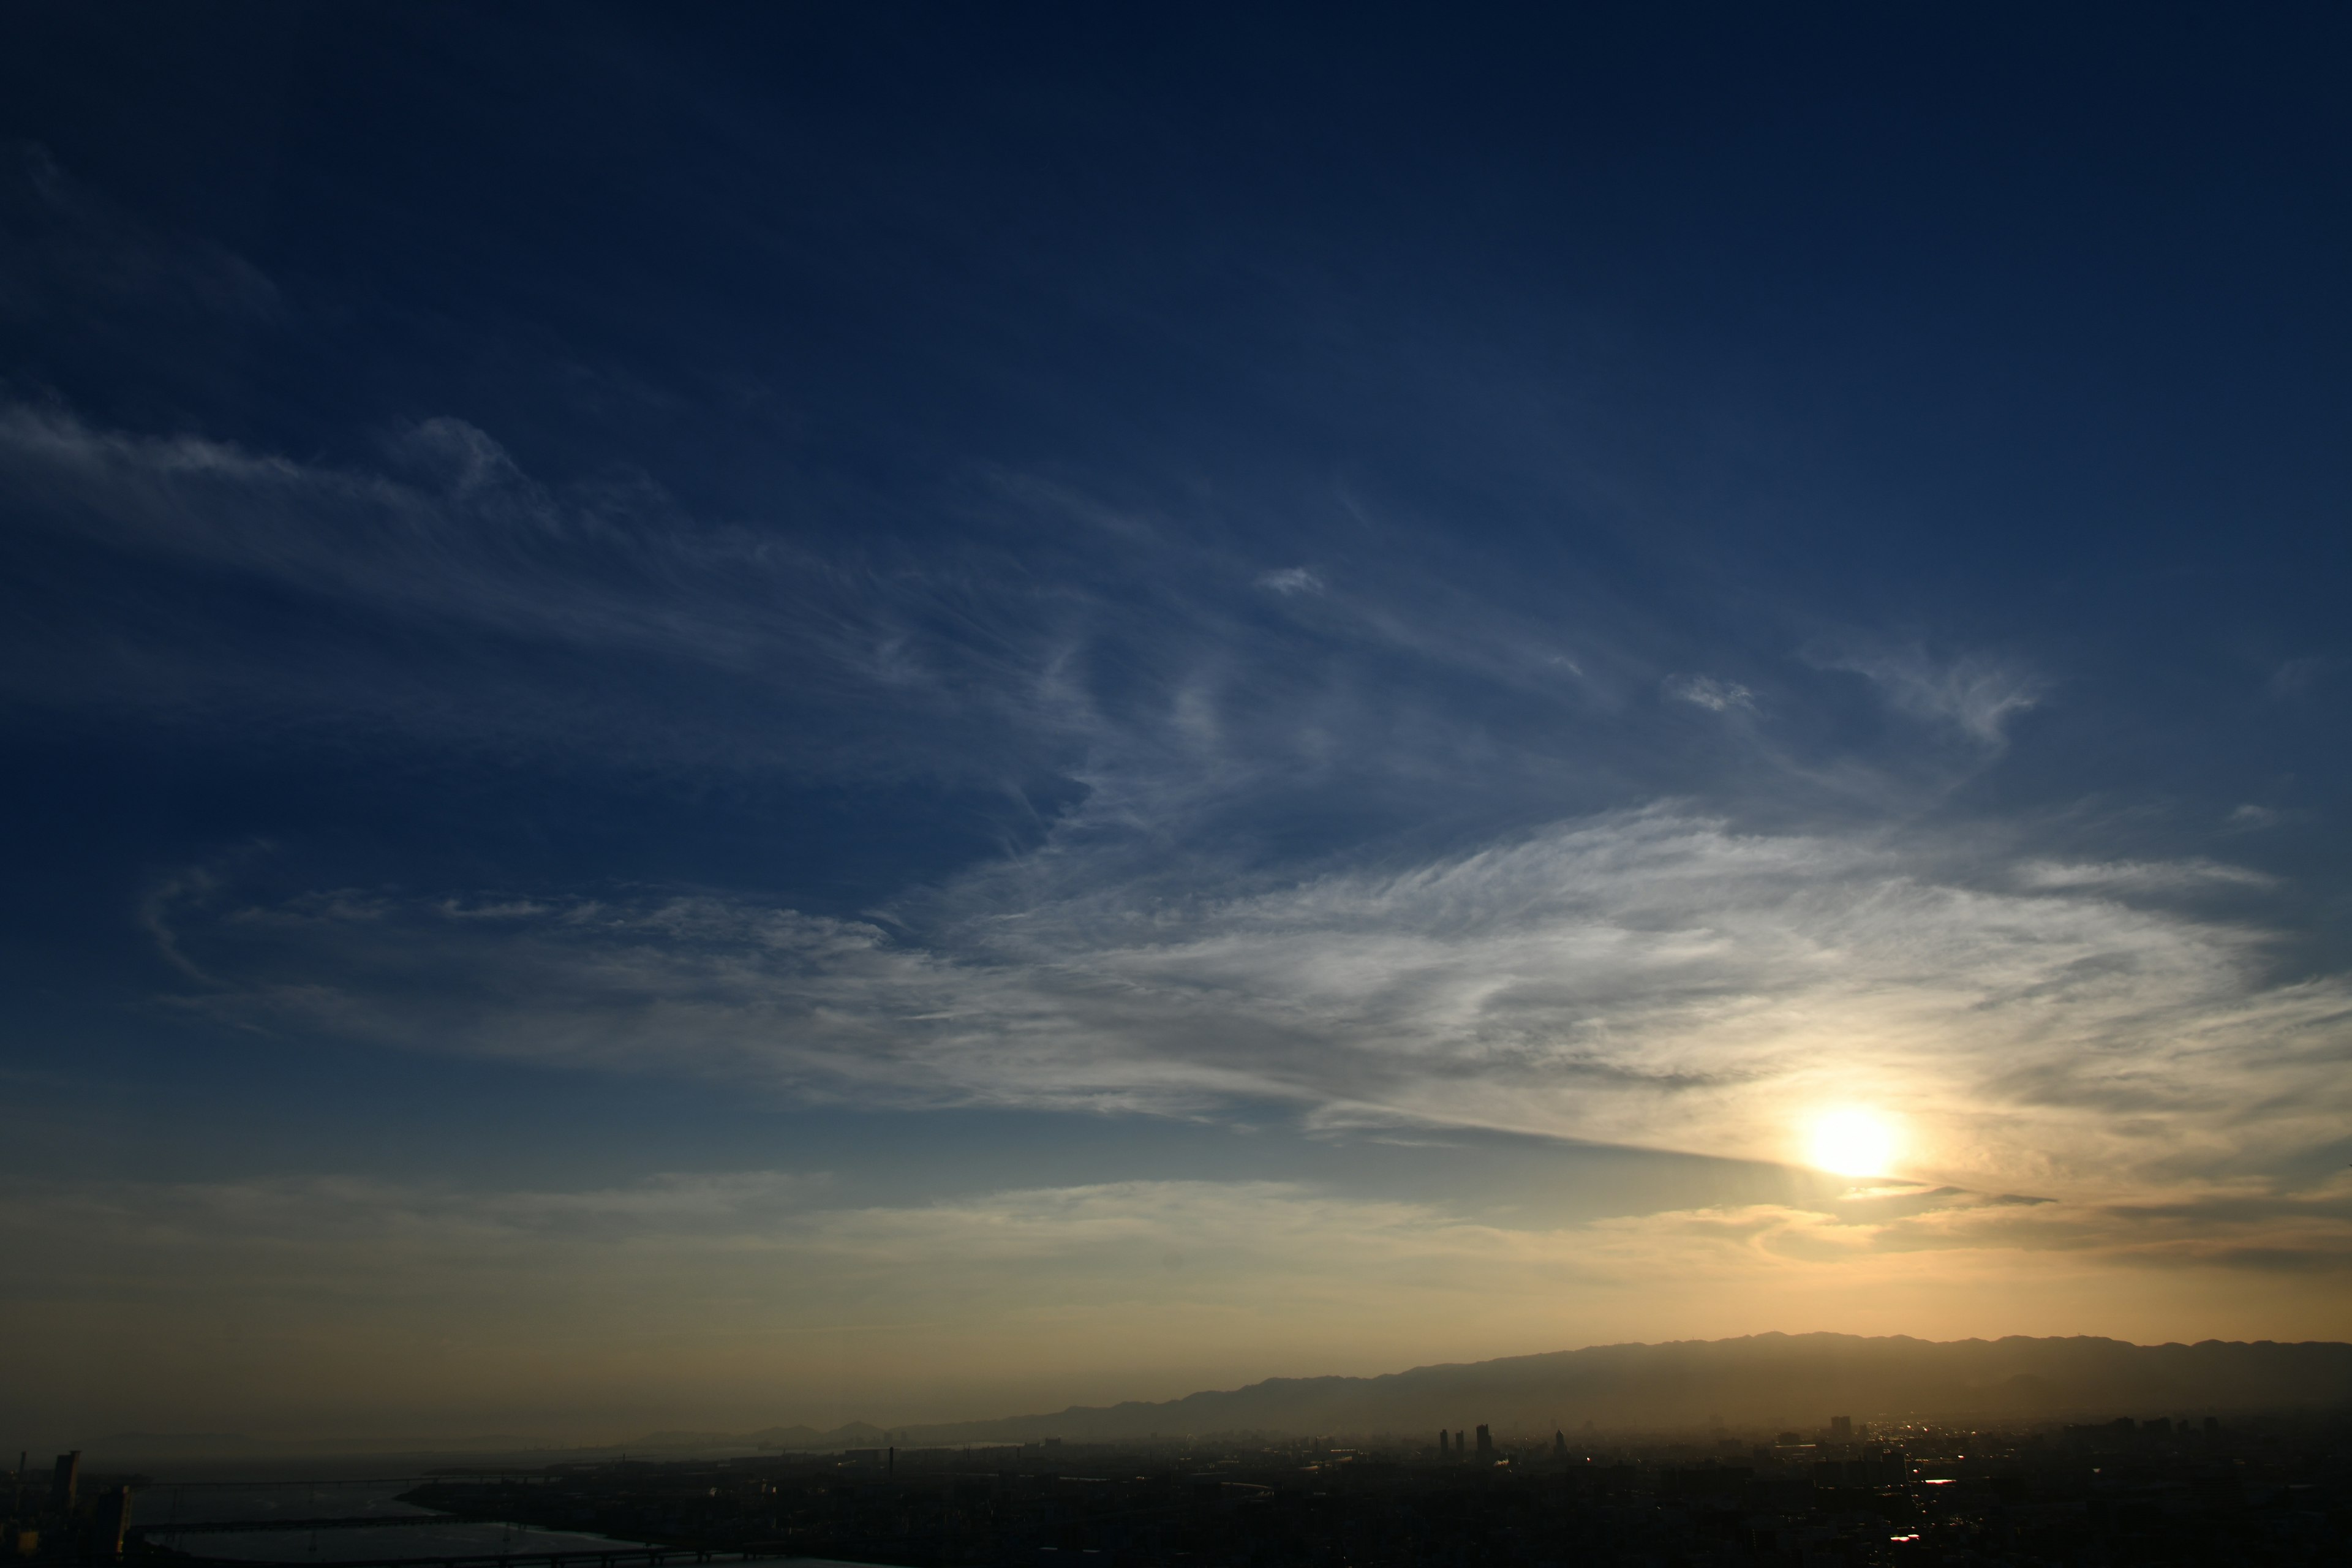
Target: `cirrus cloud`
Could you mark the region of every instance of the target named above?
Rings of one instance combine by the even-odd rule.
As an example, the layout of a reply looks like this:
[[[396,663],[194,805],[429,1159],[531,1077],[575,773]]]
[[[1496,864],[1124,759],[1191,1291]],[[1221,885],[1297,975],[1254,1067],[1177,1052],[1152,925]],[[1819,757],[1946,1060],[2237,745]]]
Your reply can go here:
[[[243,904],[197,880],[158,928],[216,986],[184,994],[179,1005],[241,1024],[595,1068],[725,1076],[786,1096],[899,1105],[999,1105],[1201,1114],[1237,1100],[1287,1100],[1321,1126],[1400,1120],[1772,1159],[1792,1156],[1799,1126],[1821,1104],[1861,1100],[1906,1124],[1907,1169],[1964,1180],[2088,1194],[2252,1175],[2341,1134],[2352,995],[2341,978],[2273,979],[2263,931],[2179,908],[2181,887],[2261,885],[2213,865],[2022,866],[2007,887],[1971,885],[1923,847],[1864,836],[1738,834],[1719,821],[1660,808],[1561,826],[1515,843],[1391,871],[1336,872],[1284,887],[1236,873],[1220,895],[1087,878],[1072,851],[1045,881],[1013,866],[973,876],[890,921],[829,919],[716,894],[425,900],[338,894]]]

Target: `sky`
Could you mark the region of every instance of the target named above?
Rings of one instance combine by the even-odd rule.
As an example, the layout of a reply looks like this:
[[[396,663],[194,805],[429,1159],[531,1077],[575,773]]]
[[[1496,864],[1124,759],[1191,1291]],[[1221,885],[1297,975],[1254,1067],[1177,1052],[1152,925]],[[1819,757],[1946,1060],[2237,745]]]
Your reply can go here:
[[[2352,1338],[2352,117],[2336,9],[1604,6],[1508,10],[417,4],[21,5],[0,64],[0,1363],[18,1446],[138,1431],[618,1438],[647,1429],[956,1419],[1601,1343],[1780,1332]]]

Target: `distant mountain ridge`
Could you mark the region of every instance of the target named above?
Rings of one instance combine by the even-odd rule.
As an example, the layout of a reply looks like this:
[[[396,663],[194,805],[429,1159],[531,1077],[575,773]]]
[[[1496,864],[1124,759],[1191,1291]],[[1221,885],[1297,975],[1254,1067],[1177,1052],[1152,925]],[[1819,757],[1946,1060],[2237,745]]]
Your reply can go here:
[[[2011,1417],[2199,1415],[2266,1409],[2352,1406],[2352,1343],[2220,1342],[2148,1346],[2092,1337],[1934,1342],[1901,1337],[1772,1333],[1729,1340],[1613,1345],[1467,1363],[1433,1365],[1376,1377],[1276,1378],[1233,1390],[1001,1419],[893,1428],[900,1443],[930,1444],[1038,1439],[1110,1440],[1242,1431],[1297,1435],[1411,1434],[1488,1424],[1504,1432],[1690,1426],[1711,1419],[1817,1429],[1833,1413],[1866,1420],[1907,1415],[1974,1415]]]
[[[824,1431],[801,1424],[739,1433],[667,1429],[607,1446],[572,1447],[520,1436],[289,1442],[227,1434],[122,1434],[90,1445],[101,1454],[191,1459],[305,1452],[677,1457],[726,1452],[803,1451],[1065,1439],[1100,1441],[1244,1432],[1299,1436],[1411,1436],[1489,1425],[1501,1434],[1694,1427],[1719,1415],[1727,1423],[1816,1430],[1834,1413],[1867,1421],[1918,1415],[2012,1418],[2196,1416],[2296,1408],[2352,1408],[2352,1343],[2219,1342],[2149,1346],[2091,1337],[1935,1342],[1902,1337],[1770,1333],[1738,1339],[1611,1345],[1467,1363],[1437,1364],[1370,1377],[1281,1378],[1160,1402],[1133,1402],[988,1420],[881,1426],[860,1421]]]

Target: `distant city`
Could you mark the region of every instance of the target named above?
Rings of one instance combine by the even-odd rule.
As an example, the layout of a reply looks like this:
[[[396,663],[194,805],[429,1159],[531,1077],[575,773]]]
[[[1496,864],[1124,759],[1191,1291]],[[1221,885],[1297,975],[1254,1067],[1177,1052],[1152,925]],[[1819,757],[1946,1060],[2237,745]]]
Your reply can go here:
[[[937,1568],[1372,1564],[1472,1568],[1520,1563],[2338,1563],[2352,1535],[2352,1344],[2137,1345],[2098,1339],[1937,1342],[1777,1333],[1730,1341],[1612,1346],[1355,1378],[1285,1379],[1171,1400],[950,1425],[656,1432],[609,1449],[401,1452],[228,1436],[121,1436],[41,1464],[19,1458],[4,1547],[19,1560],[221,1567],[300,1563],[363,1568],[666,1568],[692,1562],[811,1560]],[[1837,1405],[1797,1416],[1808,1391]]]
[[[271,1483],[83,1472],[79,1453],[18,1468],[5,1545],[20,1560],[191,1564],[321,1563],[358,1568],[664,1568],[672,1563],[810,1559],[931,1568],[935,1565],[1693,1563],[2340,1563],[2352,1531],[2352,1416],[2305,1412],[2251,1417],[2119,1415],[2104,1421],[1977,1426],[1858,1420],[1843,1414],[1777,1433],[1720,1427],[1687,1434],[1501,1431],[1472,1421],[1418,1439],[1227,1434],[1207,1438],[865,1448],[715,1458],[440,1467],[402,1481],[386,1511],[303,1514],[299,1500],[365,1485],[323,1473]],[[475,1529],[474,1546],[399,1552],[398,1538],[456,1521]]]

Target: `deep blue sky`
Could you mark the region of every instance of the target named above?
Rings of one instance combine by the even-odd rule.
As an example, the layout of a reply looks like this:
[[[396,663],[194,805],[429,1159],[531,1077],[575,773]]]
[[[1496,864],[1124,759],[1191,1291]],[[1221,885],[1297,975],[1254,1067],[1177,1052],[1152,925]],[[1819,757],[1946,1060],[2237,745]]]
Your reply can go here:
[[[1939,1332],[2320,1333],[2347,1261],[2347,528],[2352,486],[2352,27],[2330,9],[1629,7],[1582,14],[1060,8],[23,5],[0,61],[0,1065],[17,1246],[58,1251],[55,1287],[7,1299],[17,1330],[250,1320],[306,1346],[306,1393],[225,1394],[180,1341],[84,1418],[69,1358],[42,1373],[37,1420],[292,1426],[929,1415],[1631,1337],[1852,1326]],[[839,1296],[756,1295],[789,1321],[873,1313],[918,1277],[974,1325],[948,1363],[843,1362],[824,1391],[782,1349],[751,1393],[697,1370],[767,1321],[694,1298],[636,1361],[597,1258],[675,1240],[661,1205],[691,1188],[710,1247],[773,1248],[784,1279],[845,1279]],[[428,1347],[523,1334],[461,1246],[506,1226],[535,1246],[527,1288],[583,1302],[577,1368],[485,1394]],[[1856,1219],[1805,1165],[1808,1118],[1842,1105],[1884,1121],[1927,1218]],[[417,1294],[379,1321],[303,1283],[376,1226]],[[1150,1323],[1151,1348],[1022,1316],[1024,1289]],[[1360,1309],[1364,1284],[1428,1276],[1506,1307]],[[1200,1240],[1233,1229],[1327,1238],[1208,1267]],[[945,1240],[1018,1213],[1031,1250],[967,1258]],[[1724,1225],[1813,1280],[1698,1258]],[[1951,1276],[1842,1274],[1859,1255],[1959,1258]],[[1617,1248],[1582,1285],[1525,1268]],[[1324,1289],[1323,1330],[1275,1321]]]

